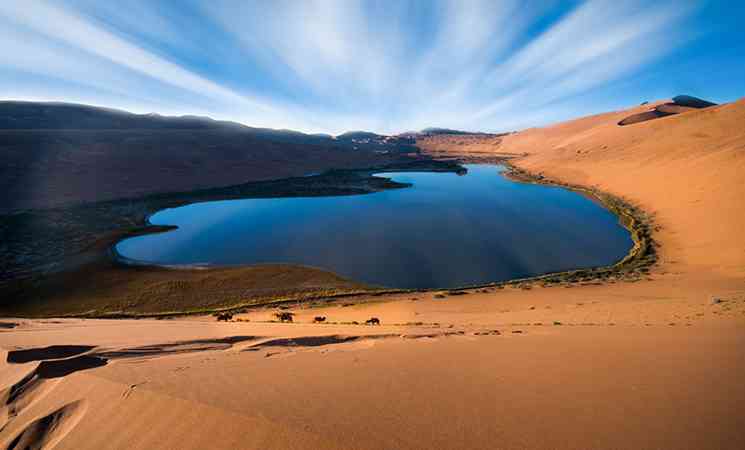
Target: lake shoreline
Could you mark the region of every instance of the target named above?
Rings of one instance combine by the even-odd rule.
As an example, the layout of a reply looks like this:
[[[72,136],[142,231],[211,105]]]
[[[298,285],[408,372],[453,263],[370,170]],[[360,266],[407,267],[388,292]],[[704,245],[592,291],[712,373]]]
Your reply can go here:
[[[638,207],[652,234],[657,262],[635,282],[619,281],[513,285],[447,292],[342,295],[360,288],[326,273],[301,271],[291,268],[185,271],[127,268],[128,288],[142,296],[165,295],[170,288],[187,300],[160,304],[165,312],[211,293],[240,302],[225,286],[272,278],[272,284],[298,283],[319,300],[302,300],[300,292],[287,292],[296,301],[249,308],[224,322],[206,314],[207,309],[227,307],[228,303],[207,303],[203,314],[172,318],[106,320],[2,318],[0,336],[7,357],[5,385],[31,393],[32,407],[22,399],[8,406],[25,408],[4,427],[7,442],[65,403],[87,408],[62,444],[71,448],[95,447],[92,441],[151,448],[176,440],[194,448],[494,448],[568,449],[573,448],[745,448],[745,433],[739,423],[745,403],[745,386],[738,375],[745,371],[745,239],[742,231],[745,159],[745,134],[739,131],[745,115],[745,101],[622,127],[617,122],[651,107],[643,105],[507,135],[497,144],[493,138],[430,137],[432,147],[453,159],[472,148],[472,159],[508,153],[518,157],[509,164],[537,176],[598,190]],[[78,356],[28,364],[11,364],[15,356],[76,345],[92,349]],[[112,267],[83,279],[89,297],[108,277],[125,269]],[[79,372],[36,384],[40,370],[63,364]],[[132,312],[141,300],[135,295],[108,304]],[[119,440],[123,429],[138,437],[136,442]],[[277,312],[290,313],[293,323],[279,323]],[[92,368],[82,363],[91,361],[108,364]],[[244,285],[256,292],[266,285]]]
[[[55,308],[40,315],[34,311],[28,311],[22,316],[35,317],[135,318],[199,315],[230,311],[237,312],[258,307],[277,306],[300,301],[325,304],[340,300],[350,301],[370,295],[379,300],[387,295],[434,292],[459,293],[477,289],[514,286],[529,290],[535,284],[543,286],[585,284],[622,281],[638,282],[656,262],[655,244],[651,236],[651,222],[646,214],[615,196],[582,186],[568,184],[520,169],[510,162],[515,156],[500,156],[472,162],[493,165],[503,165],[506,169],[501,175],[513,181],[560,187],[588,196],[618,217],[619,221],[630,233],[634,244],[627,255],[612,265],[556,272],[522,278],[442,289],[438,288],[411,289],[399,288],[376,288],[350,279],[351,289],[313,290],[301,291],[289,296],[249,298],[238,302],[206,308],[198,305],[186,305],[182,308],[154,311],[129,311],[109,308],[80,311],[67,311]],[[132,260],[121,255],[115,248],[118,243],[131,237],[170,231],[177,227],[169,225],[155,225],[148,222],[150,216],[160,210],[154,210],[143,216],[141,226],[110,233],[107,237],[98,241],[92,259],[76,271],[85,278],[95,277],[96,273],[116,271],[122,274],[137,277],[145,273],[178,273],[178,277],[187,277],[191,274],[201,275],[220,272],[248,270],[253,268],[294,266],[310,272],[329,273],[336,277],[342,278],[328,270],[292,264],[259,264],[226,266],[220,265],[198,266],[165,266]],[[332,176],[338,182],[336,195],[354,195],[407,187],[388,178],[376,177],[374,173],[423,171],[434,172],[457,172],[463,169],[461,160],[457,159],[439,159],[364,169],[332,171],[304,179]],[[360,193],[359,184],[353,184],[344,194],[344,183],[350,183],[349,174],[369,190]],[[68,279],[77,280],[75,271],[66,273]],[[63,282],[58,287],[65,290],[69,283]],[[54,303],[53,296],[43,303]],[[280,195],[259,198],[276,198]],[[178,207],[195,202],[185,202]]]
[[[78,296],[88,297],[86,286],[91,279],[102,276],[112,278],[112,283],[120,283],[126,286],[145,273],[179,273],[180,278],[194,271],[187,268],[178,270],[168,269],[150,264],[132,264],[121,259],[115,249],[116,244],[127,238],[172,230],[176,227],[149,224],[148,218],[157,211],[199,202],[251,198],[274,198],[361,195],[389,189],[407,188],[408,184],[373,175],[373,173],[415,171],[442,172],[460,172],[465,169],[457,163],[426,158],[418,158],[413,160],[358,169],[334,169],[315,175],[178,193],[156,194],[139,199],[114,201],[80,206],[83,211],[63,212],[83,222],[83,226],[73,227],[73,242],[82,234],[92,234],[93,238],[72,255],[66,255],[62,261],[62,268],[52,273],[35,273],[0,283],[0,291],[5,298],[14,299],[16,305],[0,305],[0,312],[9,316],[39,317],[62,316],[68,317],[135,316],[106,308],[102,311],[89,301],[87,308],[82,310],[74,305],[53,305],[60,292],[75,291]],[[330,281],[332,289],[336,288],[341,278],[324,270],[308,268],[310,278]],[[211,267],[207,272],[250,271],[250,267],[234,267]],[[61,210],[35,212],[39,214],[49,213],[43,220],[63,222],[54,215]],[[194,307],[183,310],[169,309],[167,315],[195,313]],[[340,284],[354,286],[353,292],[358,292],[363,284],[345,280]],[[315,285],[306,294],[327,294],[327,289],[316,289]],[[85,226],[85,219],[92,216],[93,226]],[[109,292],[113,297],[132,295]],[[158,282],[168,282],[166,277],[159,277]],[[95,228],[106,230],[95,234]],[[372,290],[365,286],[366,293]],[[40,314],[39,307],[46,311]],[[275,265],[282,268],[289,265]],[[300,297],[307,297],[304,291]]]
[[[556,277],[577,281],[587,282],[619,275],[623,275],[627,280],[637,280],[657,263],[657,243],[653,240],[652,232],[654,225],[650,215],[641,209],[614,195],[594,188],[565,182],[547,177],[540,173],[534,173],[516,166],[507,161],[503,164],[509,169],[503,175],[514,181],[533,184],[538,184],[563,188],[584,195],[600,204],[615,215],[624,228],[628,230],[634,243],[627,255],[617,262],[609,266],[560,272],[527,278],[526,280],[551,280]]]
[[[528,277],[514,278],[502,281],[472,284],[445,288],[388,288],[374,289],[373,292],[390,293],[452,291],[452,292],[489,287],[539,282],[548,284],[567,282],[591,282],[606,279],[610,277],[622,277],[626,280],[638,280],[656,263],[657,257],[652,233],[653,223],[645,212],[616,196],[584,186],[567,183],[522,169],[509,162],[515,157],[492,157],[483,159],[473,158],[441,159],[440,161],[462,165],[467,163],[495,166],[503,166],[506,170],[499,175],[515,182],[544,185],[563,188],[587,197],[599,204],[618,218],[619,222],[630,234],[633,244],[626,255],[613,264],[601,266],[552,272]],[[117,262],[127,265],[148,266],[176,270],[186,270],[237,267],[262,264],[237,264],[173,265],[148,263],[125,257],[116,250],[116,244],[131,236],[121,237],[111,248],[112,256]],[[385,172],[411,172],[414,170],[392,168]],[[377,171],[362,168],[361,172],[369,172],[371,176]],[[162,232],[156,228],[153,233]],[[148,226],[159,227],[150,223]]]

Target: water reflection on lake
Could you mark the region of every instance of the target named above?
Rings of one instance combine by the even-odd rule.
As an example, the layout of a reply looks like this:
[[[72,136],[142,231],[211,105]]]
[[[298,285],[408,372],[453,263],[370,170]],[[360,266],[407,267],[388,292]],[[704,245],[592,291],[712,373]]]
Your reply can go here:
[[[206,263],[221,265],[266,263],[293,263],[323,268],[355,280],[377,285],[406,288],[451,287],[479,284],[572,269],[611,264],[623,257],[633,245],[630,236],[614,215],[586,197],[561,188],[513,182],[501,176],[502,166],[468,165],[468,174],[462,177],[452,173],[397,173],[380,175],[411,183],[413,187],[363,195],[331,197],[235,200],[200,203],[162,211],[151,217],[151,223],[178,225],[178,230],[128,239],[118,244],[117,249],[122,256],[135,260],[165,265]]]

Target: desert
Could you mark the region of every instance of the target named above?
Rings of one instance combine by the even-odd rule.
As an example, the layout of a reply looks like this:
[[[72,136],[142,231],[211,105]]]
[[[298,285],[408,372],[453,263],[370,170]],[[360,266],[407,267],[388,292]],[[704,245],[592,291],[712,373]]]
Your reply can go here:
[[[27,361],[3,363],[7,413],[2,433],[6,442],[56,442],[59,448],[95,448],[122,426],[138,438],[104,442],[113,448],[199,447],[418,448],[425,446],[492,448],[497,441],[502,448],[737,448],[745,438],[736,425],[745,394],[737,375],[742,372],[745,316],[744,247],[738,225],[742,217],[743,134],[732,136],[745,111],[741,101],[621,128],[617,120],[641,108],[610,113],[508,135],[496,144],[489,138],[470,155],[520,154],[509,163],[544,177],[612,192],[652,216],[658,261],[639,278],[544,285],[538,282],[455,291],[404,293],[285,302],[280,307],[295,314],[293,323],[279,323],[274,316],[277,306],[251,308],[234,314],[230,323],[216,322],[212,316],[176,317],[167,320],[5,319],[0,338],[8,358],[25,348],[53,349]],[[74,354],[56,353],[55,346],[83,346]],[[40,425],[32,421],[48,410],[58,414]],[[381,326],[363,325],[371,317],[379,318]],[[59,372],[43,367],[54,363],[66,368]],[[312,324],[315,316],[326,317],[324,324]],[[405,395],[405,403],[390,401]]]
[[[185,1],[133,0],[126,2],[10,0],[0,3],[0,373],[0,449],[336,449],[739,450],[745,448],[745,134],[745,41],[741,32],[745,12],[731,2],[658,0],[533,2],[478,0]]]

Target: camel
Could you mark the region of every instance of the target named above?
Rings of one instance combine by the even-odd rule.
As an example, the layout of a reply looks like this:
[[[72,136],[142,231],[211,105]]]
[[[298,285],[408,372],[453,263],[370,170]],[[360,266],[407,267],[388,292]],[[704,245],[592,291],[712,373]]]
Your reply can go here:
[[[380,325],[380,321],[377,317],[373,317],[371,318],[364,323],[367,325]]]
[[[321,323],[325,322],[326,318],[325,316],[316,316],[313,321],[313,323]]]
[[[225,312],[223,313],[217,313],[216,316],[217,321],[227,321],[225,322],[232,320],[233,316],[231,313]]]
[[[294,314],[290,312],[278,312],[274,314],[275,317],[281,321],[279,322],[293,322],[293,318]]]

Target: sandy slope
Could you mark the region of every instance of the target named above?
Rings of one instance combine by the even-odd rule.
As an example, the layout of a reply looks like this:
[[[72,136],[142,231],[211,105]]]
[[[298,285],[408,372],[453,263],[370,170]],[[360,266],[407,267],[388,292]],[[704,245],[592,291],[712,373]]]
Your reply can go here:
[[[338,304],[312,309],[294,308],[297,324],[267,323],[273,310],[258,310],[240,317],[251,322],[215,323],[209,318],[155,321],[35,321],[4,319],[0,334],[0,347],[10,351],[54,345],[92,345],[82,353],[70,355],[71,348],[10,354],[10,360],[60,356],[64,359],[1,364],[0,378],[5,406],[0,416],[0,443],[51,443],[60,448],[644,448],[745,449],[742,419],[745,407],[745,279],[745,201],[745,100],[737,103],[623,127],[615,123],[642,108],[596,116],[507,136],[501,142],[468,143],[469,152],[529,153],[515,164],[566,182],[591,185],[621,196],[654,214],[661,259],[647,279],[633,283],[592,284],[569,287],[485,289],[458,296],[411,295],[377,298],[352,306]],[[339,324],[379,317],[384,325],[309,324],[317,314]],[[438,143],[437,153],[447,154],[447,144]]]
[[[113,355],[108,365],[34,383],[27,393],[8,407],[17,411],[0,433],[5,444],[26,430],[38,419],[72,405],[78,408],[55,428],[38,430],[30,439],[60,440],[59,448],[585,448],[742,448],[745,438],[739,426],[745,394],[742,382],[744,334],[731,323],[671,327],[597,326],[505,326],[477,327],[487,334],[477,337],[469,327],[444,329],[394,327],[338,327],[333,325],[215,324],[211,322],[121,322],[41,324],[2,338],[5,346],[71,342],[100,343],[99,354],[113,354],[125,347],[136,356],[140,346],[189,339],[213,339],[221,335],[257,337],[234,345],[185,344],[170,355],[168,345],[155,345],[131,360]],[[3,380],[14,382],[34,369],[36,362],[4,366]],[[287,340],[288,335],[317,336],[336,333],[337,338]],[[339,336],[367,335],[348,343]],[[377,338],[375,334],[407,335]]]
[[[516,163],[521,167],[564,180],[596,187],[624,197],[656,216],[656,222],[661,228],[656,236],[662,247],[662,271],[688,275],[696,273],[727,278],[745,279],[745,233],[741,233],[745,212],[745,126],[745,99],[735,103],[623,127],[616,126],[615,122],[627,112],[613,113],[582,119],[545,129],[536,129],[506,137],[502,149],[532,154]]]

